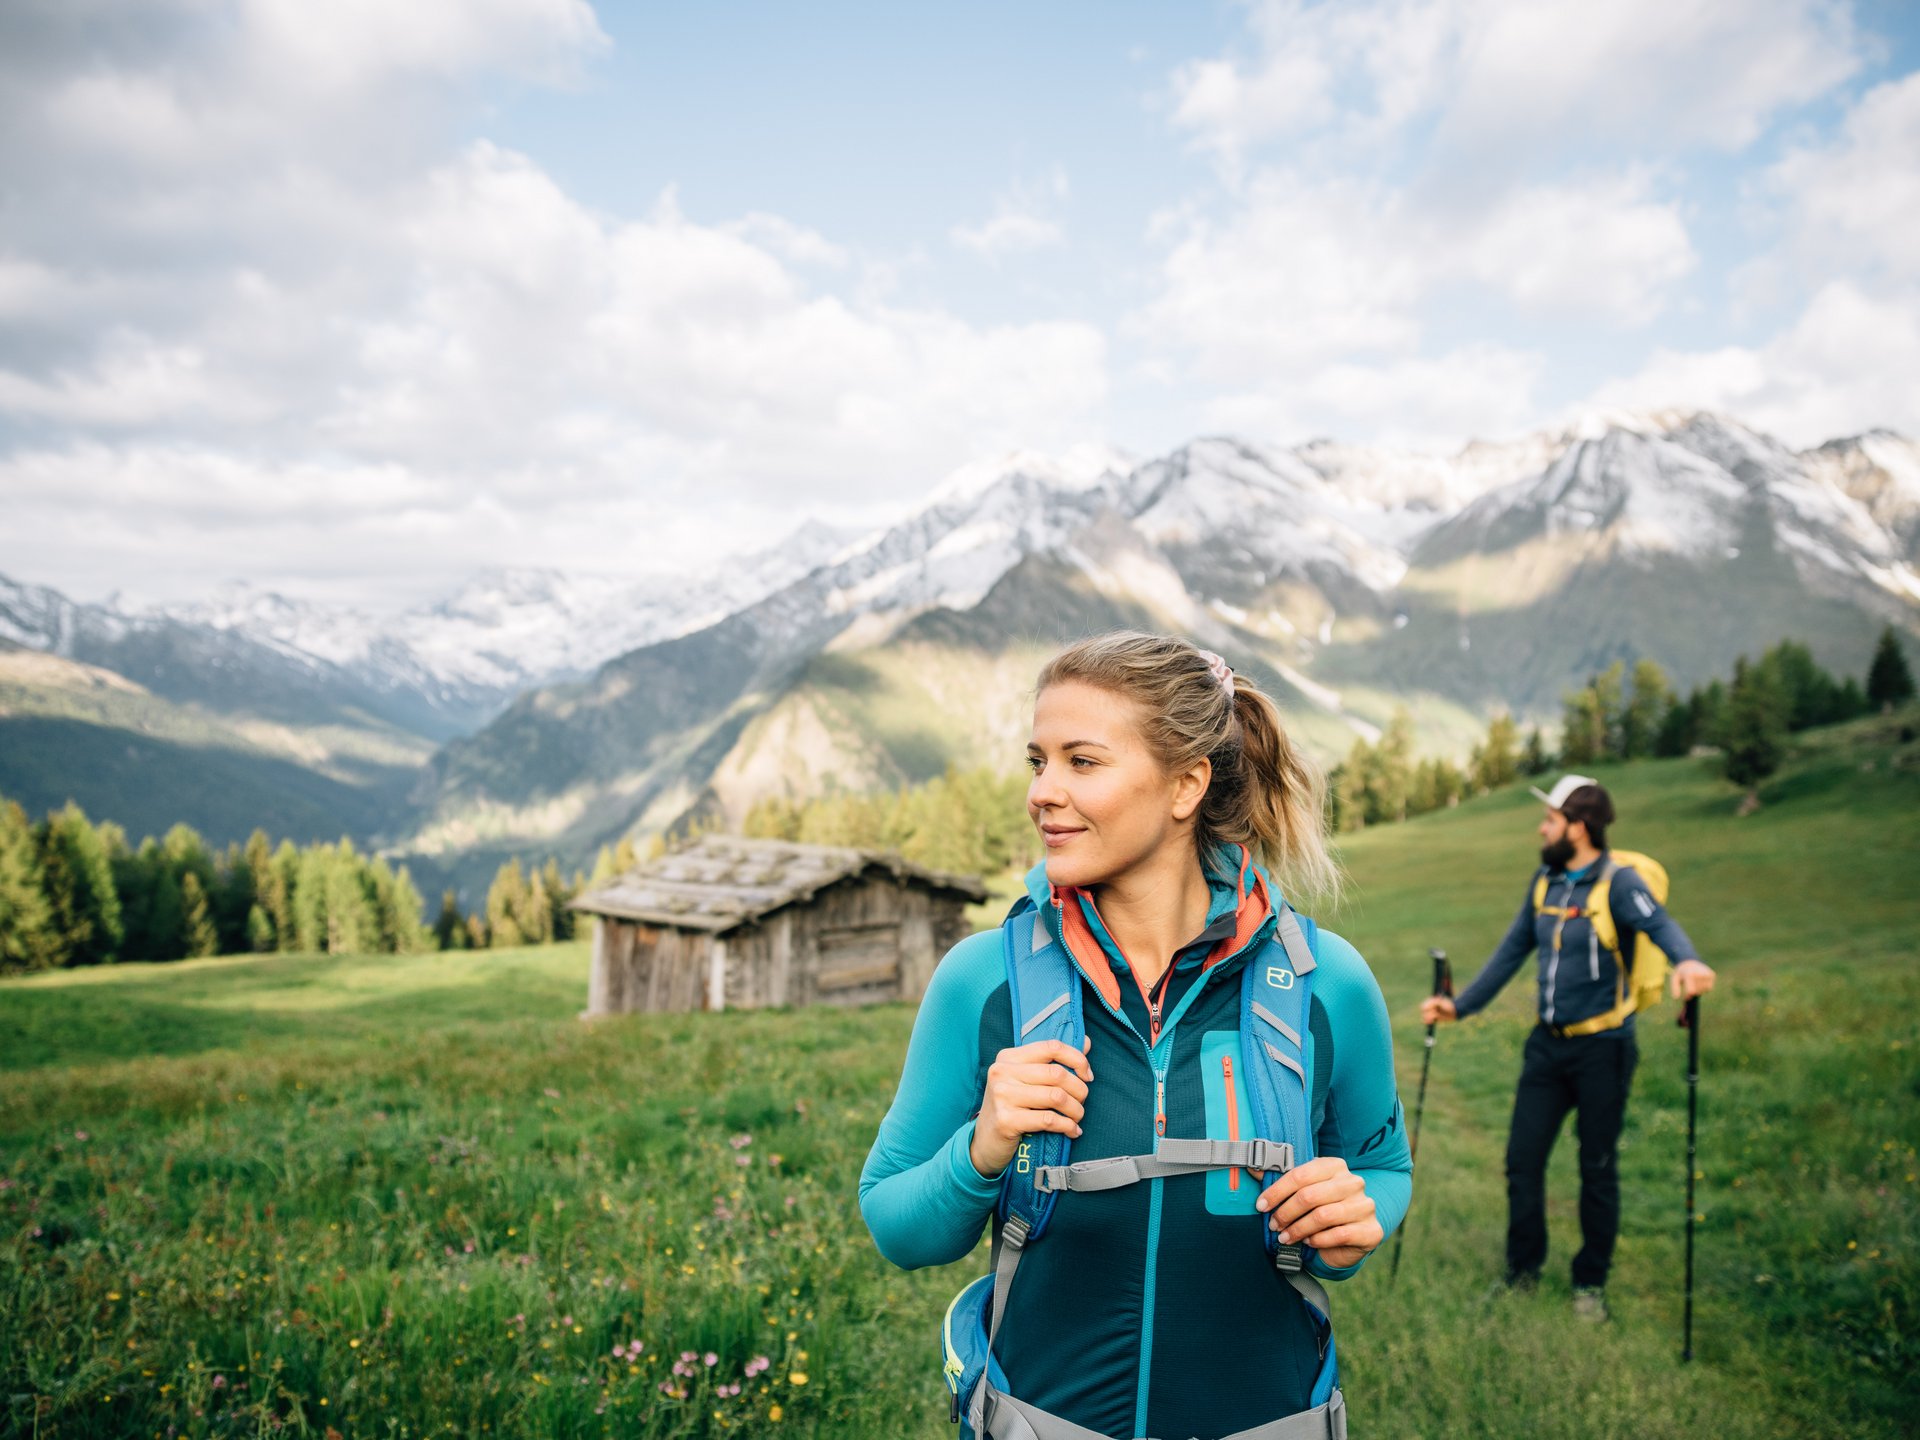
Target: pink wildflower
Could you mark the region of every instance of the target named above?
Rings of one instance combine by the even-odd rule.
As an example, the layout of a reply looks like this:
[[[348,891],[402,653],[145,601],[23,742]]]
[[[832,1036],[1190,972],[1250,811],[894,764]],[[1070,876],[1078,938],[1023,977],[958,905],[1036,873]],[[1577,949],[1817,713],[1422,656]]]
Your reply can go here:
[[[714,1367],[718,1362],[719,1358],[717,1353],[709,1351],[702,1357],[704,1365],[709,1369]]]

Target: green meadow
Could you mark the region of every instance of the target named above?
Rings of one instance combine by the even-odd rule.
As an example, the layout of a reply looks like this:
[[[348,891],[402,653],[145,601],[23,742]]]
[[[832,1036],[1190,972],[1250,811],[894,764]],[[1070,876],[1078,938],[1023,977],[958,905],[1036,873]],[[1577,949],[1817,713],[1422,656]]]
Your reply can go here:
[[[907,1275],[876,1257],[855,1208],[855,1180],[912,1027],[909,1008],[624,1018],[583,1025],[587,953],[574,945],[474,954],[220,959],[37,976],[0,983],[0,1436],[949,1436],[935,1331],[947,1299],[982,1261]],[[1604,1332],[1571,1319],[1565,1263],[1576,1245],[1574,1145],[1564,1136],[1551,1179],[1554,1258],[1538,1295],[1490,1299],[1506,1222],[1500,1157],[1531,993],[1519,978],[1486,1017],[1440,1031],[1399,1282],[1389,1285],[1385,1252],[1334,1297],[1355,1435],[1520,1437],[1889,1436],[1909,1434],[1920,1395],[1920,748],[1896,717],[1809,734],[1749,817],[1707,761],[1640,762],[1605,772],[1624,817],[1614,841],[1661,856],[1674,876],[1672,907],[1724,981],[1704,1007],[1694,1363],[1680,1365],[1686,1045],[1670,1004],[1641,1022],[1642,1057],[1622,1155],[1625,1224]],[[1533,860],[1536,804],[1518,788],[1347,842],[1351,895],[1327,920],[1369,955],[1393,1010],[1403,1091],[1411,1115],[1430,945],[1446,946],[1465,981],[1511,920]]]

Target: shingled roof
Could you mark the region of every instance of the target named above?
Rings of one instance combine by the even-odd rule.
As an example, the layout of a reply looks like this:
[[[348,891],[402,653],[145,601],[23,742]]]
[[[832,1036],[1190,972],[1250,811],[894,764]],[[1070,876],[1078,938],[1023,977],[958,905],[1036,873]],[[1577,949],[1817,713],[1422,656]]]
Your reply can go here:
[[[724,835],[706,835],[685,848],[649,861],[570,903],[577,911],[683,929],[722,933],[813,896],[830,885],[875,869],[936,889],[956,892],[975,904],[984,900],[988,892],[977,878],[931,870],[912,864],[895,853]]]

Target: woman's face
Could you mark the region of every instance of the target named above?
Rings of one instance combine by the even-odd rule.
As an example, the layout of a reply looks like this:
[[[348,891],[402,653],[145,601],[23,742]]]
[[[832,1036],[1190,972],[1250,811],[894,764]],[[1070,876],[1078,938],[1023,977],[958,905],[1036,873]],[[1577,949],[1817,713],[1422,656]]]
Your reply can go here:
[[[1147,745],[1140,726],[1141,712],[1136,701],[1080,682],[1070,681],[1047,686],[1037,697],[1028,757],[1033,776],[1027,797],[1029,814],[1046,847],[1046,874],[1052,885],[1084,888],[1114,882],[1164,854],[1162,848],[1176,842],[1187,846],[1191,819],[1204,795],[1211,768],[1204,760],[1184,775],[1169,775]]]

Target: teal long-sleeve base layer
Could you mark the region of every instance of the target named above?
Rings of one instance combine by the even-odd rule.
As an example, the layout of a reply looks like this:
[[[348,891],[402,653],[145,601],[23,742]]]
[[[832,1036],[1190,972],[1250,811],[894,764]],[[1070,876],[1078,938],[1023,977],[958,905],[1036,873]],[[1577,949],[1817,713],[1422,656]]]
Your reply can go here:
[[[1046,1234],[1031,1245],[1015,1280],[996,1349],[1014,1394],[1104,1436],[1219,1436],[1305,1408],[1318,1364],[1317,1338],[1304,1304],[1265,1259],[1251,1176],[1242,1176],[1234,1194],[1198,1174],[1059,1199]],[[906,1268],[954,1262],[972,1252],[991,1216],[1000,1182],[976,1171],[968,1153],[989,1065],[1014,1039],[998,931],[972,936],[944,957],[921,1004],[899,1087],[860,1177],[861,1210],[883,1255]],[[1155,1139],[1155,1056],[1164,1072],[1167,1136],[1205,1136],[1210,1075],[1202,1058],[1238,1032],[1239,968],[1265,942],[1258,936],[1244,951],[1209,967],[1201,944],[1175,957],[1186,981],[1152,1050],[1127,1006],[1112,1007],[1082,978],[1093,1078],[1074,1159],[1151,1152]],[[1341,1156],[1364,1181],[1384,1230],[1391,1234],[1411,1200],[1411,1163],[1396,1089],[1386,1007],[1370,970],[1351,944],[1323,929],[1317,941],[1310,1023],[1313,1034],[1312,1112],[1318,1154]],[[1326,1267],[1314,1256],[1309,1268],[1330,1281],[1357,1272]],[[1102,932],[1109,960],[1125,962]],[[1121,994],[1137,989],[1122,971]]]

